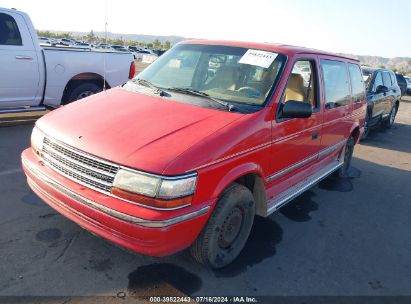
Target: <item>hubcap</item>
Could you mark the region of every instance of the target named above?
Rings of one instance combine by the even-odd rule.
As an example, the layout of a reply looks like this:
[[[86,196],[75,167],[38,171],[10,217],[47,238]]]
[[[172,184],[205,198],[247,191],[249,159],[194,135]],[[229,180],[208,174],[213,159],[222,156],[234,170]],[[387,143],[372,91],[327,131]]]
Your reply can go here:
[[[77,99],[81,99],[89,96],[94,94],[94,92],[89,90],[90,91],[85,91],[79,94],[77,98]]]
[[[225,220],[223,225],[220,231],[219,238],[219,246],[222,248],[227,248],[235,241],[239,234],[242,226],[243,218],[243,212],[238,208],[234,208],[228,215]]]

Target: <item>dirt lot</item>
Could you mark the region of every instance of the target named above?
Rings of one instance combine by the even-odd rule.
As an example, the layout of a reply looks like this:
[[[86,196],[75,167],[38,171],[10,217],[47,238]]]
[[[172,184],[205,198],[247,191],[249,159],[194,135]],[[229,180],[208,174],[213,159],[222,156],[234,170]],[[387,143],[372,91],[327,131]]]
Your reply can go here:
[[[47,299],[48,303],[75,303],[80,300],[74,296],[109,296],[105,298],[80,298],[91,303],[109,302],[120,299],[124,303],[142,295],[180,295],[201,296],[222,295],[275,296],[402,295],[411,296],[411,199],[411,97],[401,104],[395,127],[391,130],[379,129],[370,134],[369,139],[356,147],[353,162],[352,177],[344,180],[327,179],[267,219],[257,219],[250,239],[237,261],[232,265],[220,271],[207,270],[198,264],[185,252],[166,258],[153,258],[127,252],[87,232],[58,214],[39,199],[29,190],[20,167],[20,152],[28,146],[32,125],[17,125],[0,128],[0,294],[0,302],[18,301],[4,296],[65,296],[61,299]],[[28,302],[46,302],[46,298],[29,298]]]

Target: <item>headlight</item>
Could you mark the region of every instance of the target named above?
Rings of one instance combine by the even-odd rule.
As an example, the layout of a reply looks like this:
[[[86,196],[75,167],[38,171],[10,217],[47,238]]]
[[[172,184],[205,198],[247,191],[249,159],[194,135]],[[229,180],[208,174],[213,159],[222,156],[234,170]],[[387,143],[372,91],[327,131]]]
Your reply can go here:
[[[173,180],[163,180],[160,187],[158,195],[159,198],[169,199],[172,198],[181,197],[193,194],[195,189],[197,180],[197,176],[193,176],[188,178]]]
[[[176,208],[186,206],[190,204],[192,199],[192,195],[195,191],[197,180],[197,174],[191,174],[186,176],[171,178],[141,173],[126,169],[120,169],[116,175],[113,183],[112,194],[122,198],[142,204],[157,208],[167,209],[168,208]]]
[[[158,178],[146,175],[141,174],[124,169],[120,169],[116,175],[114,181],[113,186],[117,188],[131,192],[140,194],[151,197],[155,197],[157,192],[158,186],[160,184],[161,180]]]
[[[44,134],[36,127],[34,127],[31,136],[31,145],[34,150],[37,154],[41,154],[42,148],[43,150],[44,138],[45,137]]]

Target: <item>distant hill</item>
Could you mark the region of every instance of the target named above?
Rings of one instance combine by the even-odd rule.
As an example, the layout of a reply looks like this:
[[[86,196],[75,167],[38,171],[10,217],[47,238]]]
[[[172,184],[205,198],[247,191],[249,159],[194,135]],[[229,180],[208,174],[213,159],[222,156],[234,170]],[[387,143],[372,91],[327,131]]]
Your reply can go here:
[[[411,57],[400,57],[388,58],[377,56],[364,56],[349,54],[340,54],[342,55],[357,59],[361,62],[361,64],[373,67],[378,67],[383,66],[391,69],[395,69],[404,73],[411,73]]]

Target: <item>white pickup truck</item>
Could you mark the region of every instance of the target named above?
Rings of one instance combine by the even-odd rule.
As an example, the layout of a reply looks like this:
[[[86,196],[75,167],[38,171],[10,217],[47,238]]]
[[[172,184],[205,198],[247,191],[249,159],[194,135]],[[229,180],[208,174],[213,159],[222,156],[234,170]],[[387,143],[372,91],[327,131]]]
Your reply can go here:
[[[71,48],[72,47],[40,47],[34,26],[26,13],[12,9],[0,8],[0,113],[35,111],[49,107],[56,107],[87,96],[108,88],[123,84],[130,78],[134,76],[135,68],[133,54],[120,52],[105,52]]]

